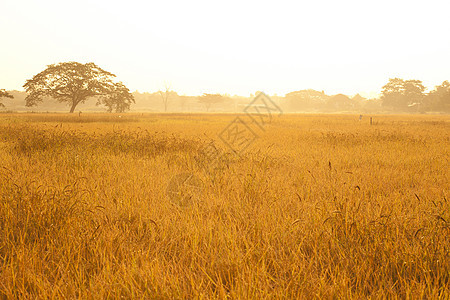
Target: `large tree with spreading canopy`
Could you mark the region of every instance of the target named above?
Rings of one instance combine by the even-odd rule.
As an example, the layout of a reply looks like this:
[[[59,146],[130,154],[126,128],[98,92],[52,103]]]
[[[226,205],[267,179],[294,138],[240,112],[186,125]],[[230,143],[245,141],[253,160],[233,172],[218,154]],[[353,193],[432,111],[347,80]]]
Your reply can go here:
[[[134,103],[134,98],[127,88],[120,82],[113,81],[115,75],[102,69],[93,63],[65,62],[61,63],[49,65],[45,70],[37,74],[31,79],[27,80],[24,87],[28,94],[25,100],[28,107],[34,106],[43,101],[43,97],[50,97],[55,99],[60,102],[66,102],[70,107],[70,112],[73,113],[78,104],[83,103],[90,98],[97,97],[99,104],[105,104],[110,112],[114,107],[117,110],[122,110],[129,107],[131,103]]]

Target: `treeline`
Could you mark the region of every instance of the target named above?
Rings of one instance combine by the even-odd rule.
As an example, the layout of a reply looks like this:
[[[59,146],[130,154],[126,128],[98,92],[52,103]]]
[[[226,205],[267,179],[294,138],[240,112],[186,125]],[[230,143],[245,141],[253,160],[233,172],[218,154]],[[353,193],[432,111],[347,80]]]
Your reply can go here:
[[[369,112],[409,112],[414,113],[437,112],[450,113],[450,84],[447,80],[429,92],[425,92],[426,88],[420,80],[406,80],[398,78],[392,78],[387,84],[382,87],[382,92],[380,98],[368,99],[362,97],[358,94],[352,97],[341,94],[330,96],[322,92],[309,89],[288,93],[284,98],[284,103],[285,109],[292,111],[320,111],[329,112],[346,111]]]
[[[444,81],[441,85],[436,86],[432,91],[425,93],[426,88],[420,80],[406,80],[398,78],[393,78],[383,87],[381,100],[383,105],[384,106],[396,111],[415,111],[420,112],[433,111],[450,112],[450,84],[448,81]]]
[[[333,95],[331,96],[319,91],[309,89],[307,90],[302,90],[289,93],[284,97],[284,109],[289,111],[298,112],[379,112],[383,110],[380,99],[366,99],[358,94],[352,97],[342,94]]]
[[[310,89],[291,92],[283,96],[271,95],[272,100],[286,112],[358,112],[363,113],[374,112],[405,112],[414,113],[437,112],[450,113],[450,84],[447,80],[427,93],[421,81],[417,80],[406,80],[398,78],[392,78],[383,86],[380,98],[367,99],[359,95],[349,96],[341,94],[333,95],[328,95],[323,92]],[[136,102],[131,106],[130,111],[165,112],[241,112],[258,92],[247,97],[215,94],[205,94],[201,96],[192,96],[180,95],[171,89],[152,93],[134,91],[132,94]],[[2,91],[12,97],[0,97],[0,110],[7,111],[67,111],[67,105],[47,97],[38,107],[25,107],[25,101],[26,93],[21,91]],[[95,105],[96,101],[88,101],[77,106],[77,111],[103,111],[107,109]]]
[[[245,97],[214,94],[205,94],[202,96],[192,96],[180,95],[174,91],[170,91],[167,95],[161,96],[162,92],[156,92],[152,93],[136,91],[132,93],[136,102],[130,107],[130,111],[161,112],[204,112],[208,111],[215,112],[235,112],[239,111],[240,107],[248,103],[252,97]],[[63,112],[67,112],[67,104],[58,102],[58,101],[49,97],[44,97],[44,100],[37,106],[27,108],[25,99],[28,93],[21,91],[13,90],[7,92],[13,98],[1,98],[0,103],[5,104],[0,106],[0,110],[7,111],[44,112],[48,111]],[[96,97],[93,97],[85,103],[81,103],[77,106],[76,111],[107,111],[107,108],[96,105]],[[216,98],[210,100],[209,97]]]

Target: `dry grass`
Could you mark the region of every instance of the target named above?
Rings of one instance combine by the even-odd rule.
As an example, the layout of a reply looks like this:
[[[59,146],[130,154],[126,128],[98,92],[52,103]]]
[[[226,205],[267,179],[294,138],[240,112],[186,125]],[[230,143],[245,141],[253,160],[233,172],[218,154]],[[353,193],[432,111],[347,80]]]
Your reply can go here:
[[[199,151],[212,140],[225,153],[230,151],[215,137],[234,117],[227,115],[124,115],[121,119],[114,115],[86,114],[81,116],[55,115],[10,115],[0,116],[0,295],[10,298],[150,298],[155,299],[234,298],[416,298],[450,298],[450,228],[449,167],[450,124],[448,116],[377,116],[372,127],[365,118],[359,123],[356,116],[308,115],[285,115],[268,125],[250,150],[239,157],[227,154],[221,157],[217,168],[208,168]],[[167,186],[177,174],[192,174],[201,185],[196,187],[185,205],[179,206],[167,196]]]

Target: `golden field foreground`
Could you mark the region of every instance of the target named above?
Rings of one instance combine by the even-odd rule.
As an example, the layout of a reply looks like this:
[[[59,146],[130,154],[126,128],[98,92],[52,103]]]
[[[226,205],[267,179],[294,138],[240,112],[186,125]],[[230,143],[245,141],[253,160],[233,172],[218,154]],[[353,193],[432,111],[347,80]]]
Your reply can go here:
[[[0,296],[11,298],[96,298],[198,299],[223,298],[241,299],[258,298],[383,298],[448,299],[450,295],[450,216],[449,177],[450,116],[375,116],[371,126],[366,116],[360,122],[357,115],[281,115],[265,126],[251,147],[237,157],[217,136],[236,117],[232,115],[208,114],[76,114],[1,114],[0,120]],[[224,153],[214,162],[202,152],[204,148],[213,145]]]

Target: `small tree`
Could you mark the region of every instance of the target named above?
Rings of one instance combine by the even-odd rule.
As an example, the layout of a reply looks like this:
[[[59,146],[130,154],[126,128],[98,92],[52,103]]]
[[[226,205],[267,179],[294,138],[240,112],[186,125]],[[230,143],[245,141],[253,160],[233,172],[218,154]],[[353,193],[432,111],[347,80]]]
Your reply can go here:
[[[112,93],[102,96],[100,96],[96,105],[106,105],[108,113],[114,111],[118,113],[122,113],[130,109],[131,104],[135,102],[134,97],[129,90],[123,83],[119,82],[114,85],[114,90]]]
[[[203,95],[198,98],[198,101],[203,104],[205,105],[207,113],[208,112],[211,107],[213,103],[214,104],[220,103],[225,101],[225,97],[219,94],[210,94],[204,93]]]
[[[10,99],[15,98],[10,94],[4,89],[0,89],[0,99],[4,97],[5,98],[12,98]],[[0,102],[0,107],[5,107],[4,104]]]
[[[158,91],[159,94],[163,102],[164,106],[164,111],[167,112],[168,104],[169,100],[171,97],[172,90],[171,92],[170,87],[168,84],[165,84],[165,88],[162,92],[162,90]]]
[[[91,97],[100,96],[106,96],[125,91],[119,85],[112,80],[115,75],[102,69],[93,63],[82,64],[77,62],[65,62],[63,63],[49,65],[45,70],[39,73],[25,82],[24,87],[28,94],[25,100],[28,107],[34,106],[41,102],[44,96],[49,96],[60,102],[66,102],[70,107],[70,113],[73,113],[77,105],[84,102]],[[115,101],[125,100],[129,97],[117,97]]]

